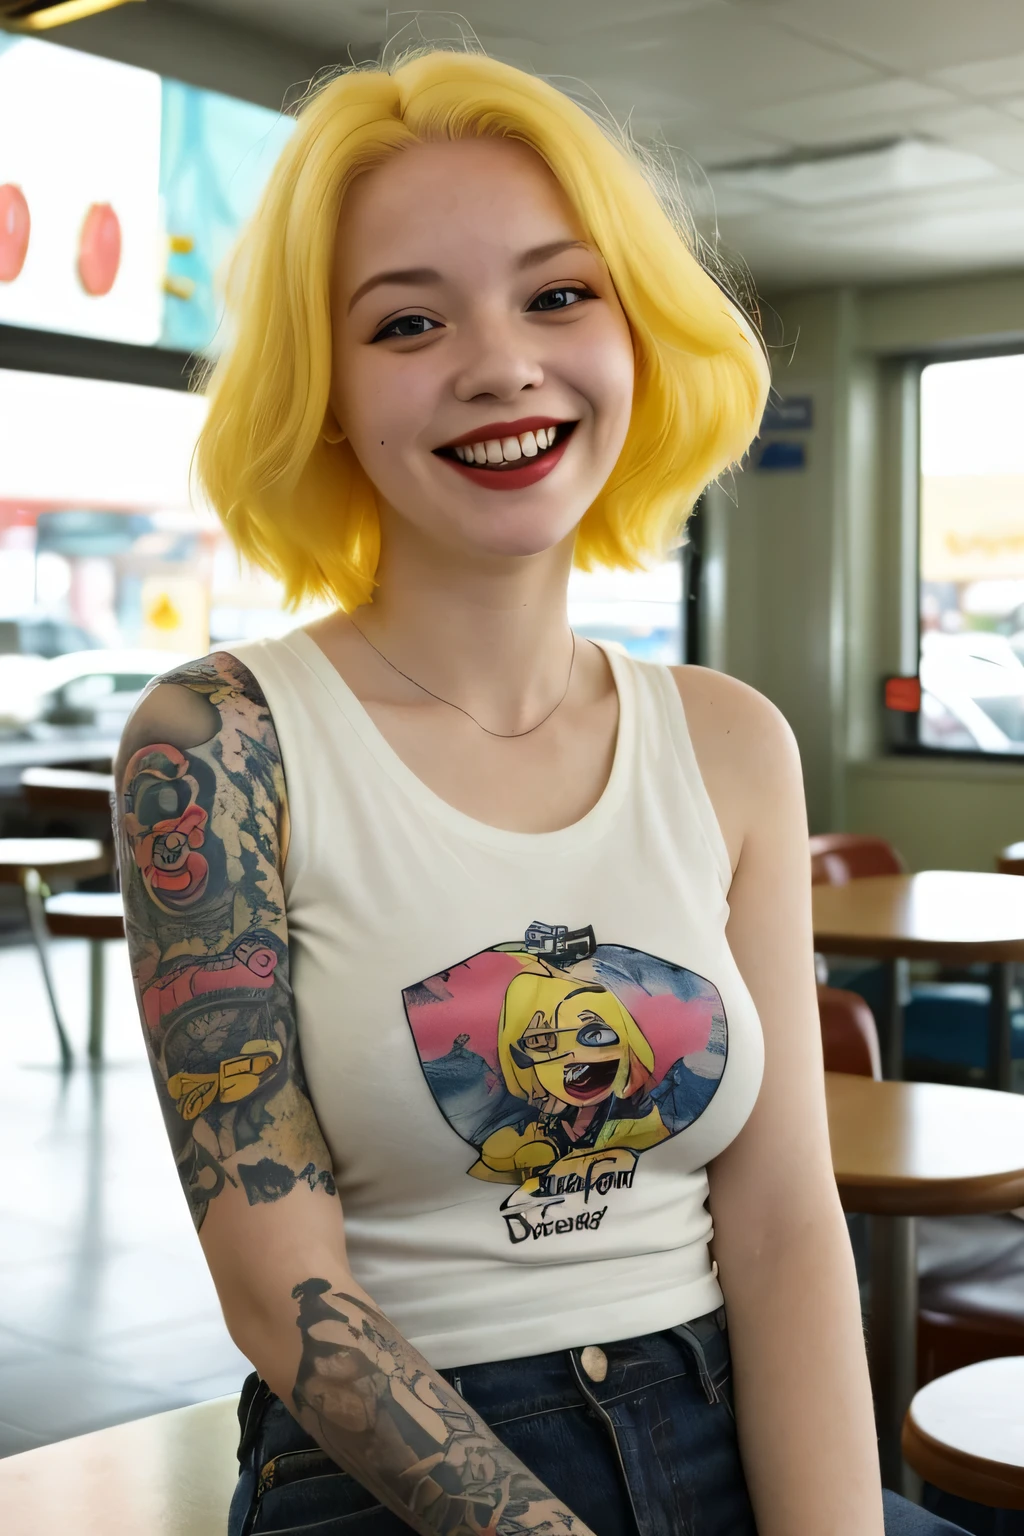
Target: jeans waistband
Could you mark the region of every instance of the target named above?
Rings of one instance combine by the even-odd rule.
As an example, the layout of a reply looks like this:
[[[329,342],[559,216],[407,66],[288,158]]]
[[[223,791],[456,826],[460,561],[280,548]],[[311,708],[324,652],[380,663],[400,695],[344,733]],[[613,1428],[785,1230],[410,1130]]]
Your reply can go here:
[[[606,1360],[607,1371],[600,1383],[590,1380],[582,1363],[583,1347],[438,1370],[460,1396],[468,1398],[487,1421],[500,1430],[500,1425],[522,1416],[563,1410],[581,1404],[581,1397],[591,1406],[611,1403],[623,1395],[675,1376],[695,1374],[709,1403],[721,1401],[718,1385],[729,1364],[725,1307],[661,1332],[609,1342],[595,1340]],[[256,1439],[265,1407],[275,1394],[254,1372],[245,1382],[238,1405],[240,1433],[239,1460],[244,1460]]]

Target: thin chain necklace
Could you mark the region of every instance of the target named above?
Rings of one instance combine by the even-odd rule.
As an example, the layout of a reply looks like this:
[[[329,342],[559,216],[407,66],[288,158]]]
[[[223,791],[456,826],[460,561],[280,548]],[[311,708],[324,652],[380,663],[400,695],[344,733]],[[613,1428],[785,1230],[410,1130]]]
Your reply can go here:
[[[555,705],[534,725],[523,731],[505,733],[492,730],[485,726],[465,708],[438,695],[400,669],[374,644],[360,627],[350,617],[350,622],[370,648],[396,673],[433,699],[465,715],[482,731],[490,736],[502,739],[510,739],[524,737],[533,733],[546,723],[560,707],[568,693],[573,673],[576,651],[576,638],[574,632],[570,631],[572,642],[571,660],[565,689]]]

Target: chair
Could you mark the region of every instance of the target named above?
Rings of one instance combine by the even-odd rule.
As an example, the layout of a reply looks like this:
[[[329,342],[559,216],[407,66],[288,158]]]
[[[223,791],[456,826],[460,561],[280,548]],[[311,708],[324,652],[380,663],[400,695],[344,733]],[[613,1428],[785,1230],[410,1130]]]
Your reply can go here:
[[[0,1501],[5,1536],[132,1536],[222,1536],[237,1475],[237,1397],[231,1396],[163,1413],[0,1459]]]
[[[1009,1214],[960,1217],[917,1218],[919,1294],[918,1329],[918,1381],[920,1386],[949,1372],[993,1357],[1024,1355],[1024,1222]],[[857,993],[821,986],[818,993],[825,1070],[881,1078],[877,1031],[871,1010]],[[850,1228],[856,1246],[863,1236],[858,1229]]]
[[[854,879],[880,875],[905,873],[905,865],[899,853],[884,839],[867,835],[844,833],[829,833],[812,836],[809,840],[811,858],[812,884],[843,885]]]
[[[124,939],[125,929],[121,894],[89,891],[65,893],[47,898],[45,902],[45,918],[48,932],[55,937],[79,937],[89,941],[90,969],[90,993],[88,1035],[88,1053],[90,1061],[96,1064],[102,1062],[105,1013],[105,966],[104,941]]]
[[[61,1014],[49,961],[48,930],[44,901],[49,889],[43,877],[74,872],[79,875],[104,872],[108,866],[102,842],[80,838],[0,838],[0,884],[13,884],[21,887],[33,943],[36,948],[56,1030],[64,1069],[71,1066],[73,1057]]]
[[[902,1433],[903,1459],[927,1482],[955,1497],[997,1509],[1024,1510],[1024,1358],[989,1359],[934,1380],[916,1392],[905,1418]]]
[[[997,859],[997,872],[1005,874],[1024,875],[1024,842],[1017,842],[1002,849]]]
[[[879,1042],[874,1016],[864,999],[854,992],[825,986],[818,986],[818,997],[825,1070],[872,1077],[880,1082],[882,1075]]]

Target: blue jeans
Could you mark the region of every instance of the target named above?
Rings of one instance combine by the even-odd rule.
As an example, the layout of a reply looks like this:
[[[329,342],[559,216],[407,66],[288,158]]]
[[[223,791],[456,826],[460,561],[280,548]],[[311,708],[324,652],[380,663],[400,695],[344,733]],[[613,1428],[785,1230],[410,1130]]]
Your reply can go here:
[[[439,1372],[493,1429],[502,1441],[598,1536],[757,1536],[733,1423],[729,1347],[723,1309],[676,1329],[604,1345],[609,1370],[601,1383],[590,1381],[577,1349]],[[410,1528],[324,1453],[257,1376],[248,1379],[240,1404],[240,1475],[229,1518],[229,1536],[407,1536]],[[954,1536],[960,1529],[886,1491],[885,1536]]]

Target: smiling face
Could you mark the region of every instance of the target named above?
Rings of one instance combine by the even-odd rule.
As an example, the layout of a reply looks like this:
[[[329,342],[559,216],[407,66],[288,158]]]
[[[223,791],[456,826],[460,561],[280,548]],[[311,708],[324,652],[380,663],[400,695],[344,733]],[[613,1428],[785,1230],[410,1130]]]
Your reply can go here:
[[[332,293],[334,340],[332,410],[378,494],[386,539],[403,520],[452,552],[500,557],[536,555],[567,540],[606,482],[625,442],[632,405],[634,357],[629,328],[602,258],[589,245],[555,178],[534,151],[517,142],[487,138],[416,145],[357,179],[346,197],[339,230]]]
[[[518,1050],[529,1064],[545,1092],[566,1103],[580,1106],[599,1103],[613,1094],[625,1097],[630,1073],[630,1049],[621,1032],[621,1008],[606,990],[587,986],[569,993],[557,1006],[550,1020],[538,1009],[518,1042]]]

